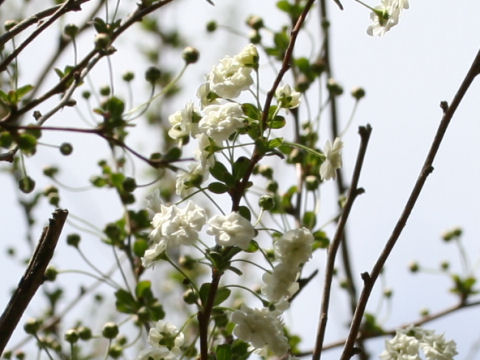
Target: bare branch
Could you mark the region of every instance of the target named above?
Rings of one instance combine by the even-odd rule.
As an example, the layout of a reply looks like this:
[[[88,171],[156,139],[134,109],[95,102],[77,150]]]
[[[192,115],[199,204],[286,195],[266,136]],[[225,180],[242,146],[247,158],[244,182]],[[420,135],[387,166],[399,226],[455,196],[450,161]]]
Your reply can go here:
[[[0,318],[0,354],[1,354],[29,303],[44,280],[45,271],[54,253],[55,248],[65,222],[69,211],[57,209],[49,221],[49,225],[45,227],[31,260],[26,270],[8,304]]]

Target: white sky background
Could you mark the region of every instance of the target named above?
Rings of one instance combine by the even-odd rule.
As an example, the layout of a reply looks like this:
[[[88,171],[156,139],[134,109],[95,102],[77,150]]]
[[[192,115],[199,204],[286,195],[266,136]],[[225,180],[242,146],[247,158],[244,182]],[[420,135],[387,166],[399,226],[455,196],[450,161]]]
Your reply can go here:
[[[344,12],[331,3],[332,59],[336,79],[344,86],[346,94],[339,101],[342,122],[346,123],[352,104],[348,92],[355,86],[363,86],[368,95],[361,103],[353,124],[345,138],[345,176],[349,180],[359,142],[356,127],[370,122],[373,130],[360,182],[366,191],[355,203],[348,226],[356,275],[370,269],[392,229],[412,188],[441,117],[440,100],[450,101],[468,69],[480,45],[479,2],[468,0],[449,1],[445,0],[411,0],[410,9],[403,13],[399,24],[381,38],[372,38],[364,32],[369,23],[369,11],[351,0],[344,0]],[[480,154],[480,132],[478,100],[480,89],[477,80],[464,99],[453,120],[434,164],[435,170],[429,178],[402,236],[387,265],[385,277],[386,286],[393,289],[395,296],[389,313],[384,305],[381,318],[388,328],[418,319],[418,311],[426,306],[434,312],[456,303],[456,298],[446,293],[451,283],[442,276],[423,274],[412,276],[407,271],[408,262],[414,260],[435,269],[441,261],[449,258],[455,271],[461,272],[458,254],[453,244],[444,245],[440,240],[440,232],[457,225],[464,227],[466,244],[473,263],[477,264],[480,257],[477,237],[480,233],[479,210]],[[286,18],[274,9],[274,1],[246,1],[239,2],[219,0],[213,8],[202,0],[182,0],[161,19],[172,26],[181,26],[201,53],[201,61],[188,71],[184,80],[186,101],[192,98],[203,76],[220,57],[239,51],[247,42],[240,37],[220,31],[212,37],[206,36],[203,25],[212,18],[248,33],[242,19],[252,13],[262,16],[270,27],[276,29]],[[313,345],[320,300],[321,275],[297,300],[298,304],[285,318],[304,338],[302,349],[309,349]],[[465,359],[472,343],[480,338],[477,309],[460,313],[425,326],[443,332],[458,343],[459,359]],[[65,197],[65,205],[72,213],[84,215],[99,226],[115,218],[120,210],[114,196],[97,199],[98,192],[89,192],[82,196]],[[2,249],[22,242],[24,235],[23,218],[13,196],[15,188],[8,177],[1,174],[3,210],[0,225],[3,230]],[[76,149],[72,158],[78,168],[70,167],[65,178],[72,185],[83,186],[96,168],[95,164],[84,165],[91,153],[106,152],[106,146],[98,139],[81,135],[72,141]],[[333,294],[327,342],[340,339],[344,333],[342,326],[349,316],[343,292]],[[127,69],[136,68],[139,60],[133,51],[127,51],[128,40],[120,40],[117,47],[120,51],[111,59],[116,73],[121,74]],[[4,274],[0,304],[6,303],[9,289],[15,286],[22,270],[10,260],[0,262]],[[30,171],[38,172],[47,164],[59,161],[58,151],[46,148],[28,162]],[[55,264],[76,264],[78,258],[72,250],[60,243]],[[134,145],[140,149],[149,149],[148,143],[157,143],[157,139],[149,133],[142,133]],[[94,78],[99,84],[109,83],[104,62],[98,65]],[[318,31],[318,9],[314,9],[307,30],[316,35]],[[301,36],[298,53],[309,53],[311,45],[306,36]],[[333,186],[325,186],[323,201],[332,201]],[[49,42],[45,37],[30,57],[34,59]],[[111,253],[105,247],[98,247],[91,254],[108,257]],[[324,260],[322,254],[314,259],[308,269],[313,269],[315,261],[323,269]],[[63,110],[59,123],[76,114]],[[326,125],[321,134],[322,143],[330,136]],[[375,311],[378,302],[373,298],[368,309]],[[172,112],[184,106],[181,102],[170,106]],[[380,340],[373,348],[378,353],[384,343]],[[334,352],[325,354],[324,359],[336,359]],[[38,222],[49,214],[50,208],[46,207]],[[136,70],[137,77],[141,79],[143,70]],[[121,93],[122,83],[117,80],[117,87]],[[26,312],[35,316],[35,307]],[[262,86],[267,89],[271,84],[266,81]]]

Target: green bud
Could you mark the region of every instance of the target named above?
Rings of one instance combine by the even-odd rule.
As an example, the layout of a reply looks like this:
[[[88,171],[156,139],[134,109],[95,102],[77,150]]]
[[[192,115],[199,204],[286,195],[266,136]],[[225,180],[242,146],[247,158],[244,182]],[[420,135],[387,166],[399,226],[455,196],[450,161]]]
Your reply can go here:
[[[343,89],[341,85],[338,83],[332,78],[329,78],[327,82],[327,88],[332,96],[338,96],[342,94],[343,93]]]
[[[20,350],[15,353],[15,357],[19,360],[21,360],[25,359],[25,353],[22,351]]]
[[[104,337],[108,339],[112,339],[116,337],[117,336],[119,332],[118,325],[113,322],[107,322],[103,327],[102,333],[103,337]]]
[[[450,267],[450,263],[447,261],[442,261],[440,265],[441,270],[444,271],[448,271]]]
[[[207,32],[214,32],[217,28],[217,24],[214,20],[210,21],[206,24],[206,28]]]
[[[88,100],[89,99],[91,95],[90,91],[86,90],[82,92],[82,97],[86,100]]]
[[[145,79],[149,82],[153,84],[157,82],[161,77],[161,70],[158,68],[153,66],[148,68],[145,74]]]
[[[31,177],[27,176],[25,176],[20,179],[18,184],[21,191],[25,193],[29,193],[33,191],[35,187],[35,182]]]
[[[327,67],[327,65],[325,59],[322,57],[318,57],[311,65],[311,69],[315,74],[319,75],[325,71]]]
[[[275,206],[275,200],[273,196],[269,195],[264,195],[260,197],[259,202],[259,206],[263,209],[268,211],[269,210],[273,209]]]
[[[190,46],[189,46],[185,48],[182,53],[182,57],[186,63],[187,64],[191,64],[197,62],[199,58],[199,52],[197,49]]]
[[[53,266],[49,266],[46,270],[44,275],[44,279],[47,281],[55,281],[58,274],[58,270],[54,267]]]
[[[416,262],[411,262],[409,266],[409,268],[410,272],[415,273],[419,271],[420,269],[420,265]]]
[[[109,86],[107,85],[100,88],[100,94],[103,96],[109,96],[111,92],[111,90]]]
[[[36,334],[39,330],[42,324],[42,322],[40,319],[32,318],[31,318],[27,320],[27,321],[24,325],[24,329],[26,333],[32,335]]]
[[[393,294],[393,290],[391,289],[385,289],[383,293],[383,295],[387,298],[391,298]]]
[[[110,45],[111,41],[111,39],[109,35],[105,33],[97,33],[94,41],[96,49],[102,50],[106,50]]]
[[[84,326],[80,326],[77,330],[78,332],[79,338],[85,341],[86,340],[88,340],[92,338],[92,333],[90,328]]]
[[[262,38],[260,32],[256,30],[251,30],[253,31],[250,31],[249,35],[248,35],[250,43],[254,44],[258,44],[261,42]]]
[[[73,233],[68,235],[66,240],[67,244],[76,248],[77,248],[81,239],[80,235],[76,233]]]
[[[458,227],[456,227],[454,228],[444,232],[442,235],[442,239],[446,242],[448,242],[452,240],[456,240],[461,237],[461,236],[463,232],[462,228]]]
[[[3,132],[0,132],[0,147],[5,148],[9,148],[11,145],[13,141],[13,137],[12,136],[9,132],[5,131],[1,131]]]
[[[318,187],[320,183],[320,182],[317,176],[313,175],[310,175],[305,178],[305,185],[307,190],[310,191],[314,191],[319,188]]]
[[[127,192],[132,192],[136,189],[137,185],[135,179],[128,177],[123,181],[123,189]]]
[[[72,344],[76,343],[77,342],[79,338],[79,334],[77,329],[71,329],[67,330],[64,337],[66,341]]]
[[[183,295],[183,299],[185,303],[190,304],[195,304],[198,298],[197,294],[192,289],[188,289]]]
[[[365,90],[364,89],[360,87],[355,87],[357,88],[352,89],[351,93],[352,97],[354,97],[357,101],[363,98],[366,94]]]
[[[131,82],[134,78],[134,73],[129,71],[124,74],[122,78],[123,78],[123,80],[127,82]]]
[[[423,309],[421,309],[420,314],[423,317],[427,317],[430,313],[429,309],[425,308]]]
[[[266,187],[266,188],[269,192],[276,193],[279,187],[277,182],[272,180],[273,181],[269,181]]]
[[[109,356],[115,359],[120,357],[121,356],[123,352],[123,348],[122,346],[118,344],[114,344],[109,348],[108,353]]]
[[[66,142],[60,145],[59,149],[62,155],[68,156],[69,155],[73,152],[73,147],[70,143],[66,143]]]
[[[50,167],[45,167],[43,170],[43,174],[48,177],[54,177],[57,173],[58,175],[59,170],[58,168],[53,166],[48,166]]]
[[[255,30],[258,30],[264,27],[264,23],[262,18],[258,16],[254,15],[251,15],[247,18],[246,23],[249,27],[250,27]]]
[[[65,26],[64,31],[65,35],[73,39],[78,34],[78,30],[79,30],[77,26],[73,24],[69,24]]]

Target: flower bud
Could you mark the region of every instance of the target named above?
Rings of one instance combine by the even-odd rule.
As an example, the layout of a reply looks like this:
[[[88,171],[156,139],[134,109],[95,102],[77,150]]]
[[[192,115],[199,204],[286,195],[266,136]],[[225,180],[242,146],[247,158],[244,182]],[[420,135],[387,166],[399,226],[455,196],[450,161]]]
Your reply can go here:
[[[58,270],[54,267],[53,266],[49,266],[46,270],[44,275],[44,279],[47,281],[55,281],[56,278],[58,274]]]
[[[67,244],[76,248],[77,248],[79,243],[81,239],[80,235],[75,233],[73,233],[68,235],[66,240]]]
[[[364,97],[366,94],[365,90],[364,89],[360,87],[355,87],[357,88],[352,89],[351,93],[352,97],[354,97],[357,101]]]
[[[78,332],[79,338],[83,340],[88,340],[92,338],[92,333],[90,328],[84,326],[80,326],[77,330]]]
[[[108,339],[112,339],[116,337],[117,336],[119,332],[118,325],[113,322],[107,322],[104,326],[102,331],[102,335],[106,338]]]
[[[111,39],[109,35],[105,33],[99,33],[95,36],[95,40],[94,41],[96,49],[102,50],[106,50],[109,46],[111,42]]]
[[[159,68],[153,66],[148,68],[145,74],[145,79],[149,82],[153,84],[157,82],[161,77],[161,72]]]
[[[73,146],[69,143],[65,142],[60,145],[59,149],[62,155],[68,156],[69,155],[73,152]]]
[[[197,62],[199,58],[199,52],[197,49],[190,46],[189,46],[185,48],[182,53],[182,57],[186,63],[187,64],[191,64]]]
[[[269,210],[273,209],[275,205],[275,200],[273,196],[269,195],[264,195],[260,197],[259,202],[259,206],[263,209],[268,211]]]
[[[248,35],[250,43],[254,44],[258,44],[261,42],[262,38],[260,32],[256,30],[252,30]]]
[[[248,26],[255,30],[258,30],[264,27],[264,23],[262,18],[258,16],[254,15],[252,15],[247,18],[246,23]]]
[[[79,338],[79,334],[77,330],[78,329],[70,329],[68,330],[67,330],[64,336],[65,340],[70,343],[73,344],[77,342]]]
[[[342,94],[343,93],[343,89],[340,84],[336,82],[333,78],[329,78],[327,82],[327,88],[332,96],[338,96]]]
[[[129,82],[133,80],[134,78],[134,73],[129,71],[130,72],[126,72],[123,76],[124,77],[122,77],[124,81]]]
[[[78,34],[78,30],[79,30],[77,26],[73,24],[69,24],[65,26],[64,30],[64,34],[73,39]]]
[[[7,32],[8,31],[18,24],[19,23],[15,20],[6,20],[4,23],[4,28]]]
[[[217,28],[217,24],[214,20],[210,21],[206,24],[206,28],[207,32],[214,32]]]
[[[29,318],[31,319],[28,319],[24,326],[24,329],[26,333],[31,335],[36,334],[39,330],[42,324],[42,321],[39,319],[33,318]]]

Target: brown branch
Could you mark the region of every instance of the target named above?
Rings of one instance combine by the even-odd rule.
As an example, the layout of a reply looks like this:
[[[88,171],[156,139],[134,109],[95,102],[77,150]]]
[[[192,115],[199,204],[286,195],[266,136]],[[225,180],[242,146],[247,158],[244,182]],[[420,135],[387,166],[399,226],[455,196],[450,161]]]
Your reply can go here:
[[[47,9],[43,10],[39,12],[20,22],[11,29],[5,33],[0,36],[0,47],[6,43],[11,39],[32,25],[38,23],[42,19],[53,14],[57,11],[64,6],[64,4],[60,4]],[[89,1],[91,0],[77,0],[77,4],[78,6],[85,2]],[[70,9],[64,9],[63,14],[72,10]]]
[[[52,257],[59,237],[68,214],[68,210],[63,210],[57,209],[49,221],[49,225],[45,227],[34,253],[26,270],[8,304],[0,318],[0,354],[1,354],[29,303],[44,280],[44,273]]]
[[[370,125],[359,128],[359,133],[361,138],[361,142],[352,178],[352,184],[349,190],[346,203],[344,207],[333,239],[328,251],[327,261],[325,273],[324,287],[318,328],[315,347],[312,360],[320,360],[328,316],[328,314],[331,286],[333,278],[336,254],[341,242],[346,223],[356,197],[363,192],[363,189],[357,187],[368,143],[372,129]]]
[[[40,26],[26,39],[8,56],[0,64],[0,72],[4,71],[11,62],[18,56],[20,52],[48,27],[52,24],[60,17],[67,12],[72,11],[77,11],[81,9],[80,6],[82,1],[77,2],[74,0],[67,0],[55,11],[51,17]]]
[[[444,114],[438,128],[422,168],[413,189],[401,215],[396,224],[390,237],[370,273],[363,273],[364,286],[354,315],[352,321],[349,334],[340,360],[348,360],[353,356],[355,339],[357,338],[365,309],[372,290],[377,279],[384,266],[386,261],[397,241],[411,213],[429,174],[433,171],[433,162],[438,151],[449,124],[455,112],[473,81],[480,72],[480,50],[476,56],[468,72],[454,97],[450,107],[443,103]]]

